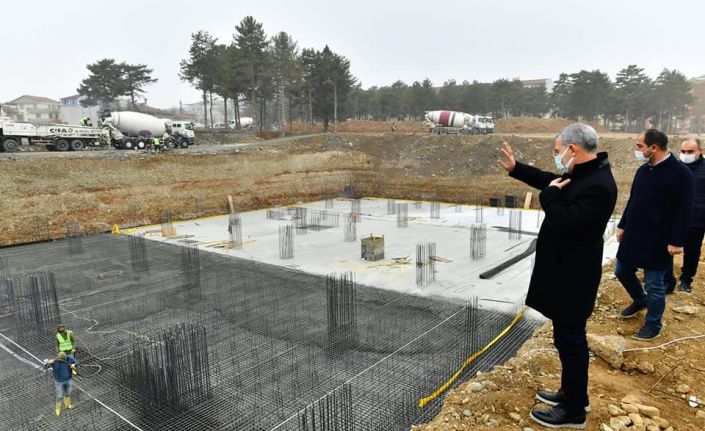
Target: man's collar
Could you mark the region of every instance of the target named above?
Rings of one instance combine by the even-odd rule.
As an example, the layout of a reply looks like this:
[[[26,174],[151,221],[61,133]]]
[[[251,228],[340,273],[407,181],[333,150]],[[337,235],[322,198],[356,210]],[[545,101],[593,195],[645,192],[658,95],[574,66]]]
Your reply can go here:
[[[649,165],[654,166],[656,166],[666,160],[671,156],[670,151],[664,158],[653,164],[652,165],[649,161]]]

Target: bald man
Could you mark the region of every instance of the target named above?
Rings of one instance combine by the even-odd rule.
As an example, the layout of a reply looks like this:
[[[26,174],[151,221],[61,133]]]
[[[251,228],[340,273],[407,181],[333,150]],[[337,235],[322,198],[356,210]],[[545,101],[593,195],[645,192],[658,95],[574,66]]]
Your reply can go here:
[[[692,293],[692,281],[697,271],[705,229],[705,162],[703,158],[702,143],[699,138],[688,138],[682,142],[679,157],[681,162],[688,167],[693,175],[695,190],[694,206],[684,246],[683,264],[680,277],[680,290],[687,293]],[[667,293],[673,292],[676,282],[672,270],[666,274]]]

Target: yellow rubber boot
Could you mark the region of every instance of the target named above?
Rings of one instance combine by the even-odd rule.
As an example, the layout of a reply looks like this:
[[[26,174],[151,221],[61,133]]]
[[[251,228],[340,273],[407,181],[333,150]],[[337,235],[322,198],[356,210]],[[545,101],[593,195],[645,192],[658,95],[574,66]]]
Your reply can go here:
[[[74,408],[73,407],[71,403],[70,397],[64,397],[64,406],[65,408],[70,410]]]
[[[56,416],[60,416],[61,412],[61,403],[56,403],[55,406],[55,410],[54,408],[55,414]]]

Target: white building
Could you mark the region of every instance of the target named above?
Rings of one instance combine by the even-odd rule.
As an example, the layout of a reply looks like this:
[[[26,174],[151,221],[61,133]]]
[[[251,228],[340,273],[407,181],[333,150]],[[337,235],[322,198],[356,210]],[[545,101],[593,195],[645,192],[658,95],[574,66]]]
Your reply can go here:
[[[540,79],[520,80],[520,81],[524,88],[535,88],[539,87],[544,86],[546,90],[546,92],[551,93],[553,86],[553,82],[549,77],[544,79]]]
[[[83,117],[88,117],[93,125],[100,124],[99,106],[95,105],[85,107],[79,102],[85,98],[77,94],[76,95],[65,97],[60,99],[60,118],[63,123],[75,125],[80,124],[80,119]]]
[[[60,102],[46,97],[26,95],[23,96],[3,104],[3,113],[9,117],[14,121],[21,122],[50,123],[54,123],[59,122]]]

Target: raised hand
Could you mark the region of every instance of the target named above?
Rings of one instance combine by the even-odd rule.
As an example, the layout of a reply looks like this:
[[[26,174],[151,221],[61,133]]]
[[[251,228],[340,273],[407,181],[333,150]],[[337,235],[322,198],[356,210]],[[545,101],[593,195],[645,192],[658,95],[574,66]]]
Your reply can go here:
[[[510,174],[516,166],[516,161],[513,155],[513,151],[509,145],[506,141],[504,141],[500,150],[503,156],[497,163]]]

